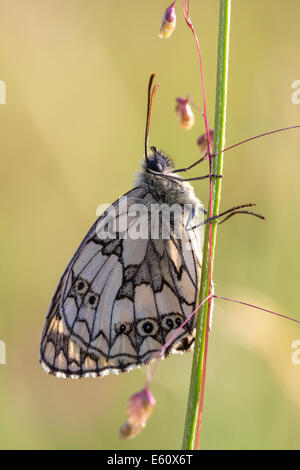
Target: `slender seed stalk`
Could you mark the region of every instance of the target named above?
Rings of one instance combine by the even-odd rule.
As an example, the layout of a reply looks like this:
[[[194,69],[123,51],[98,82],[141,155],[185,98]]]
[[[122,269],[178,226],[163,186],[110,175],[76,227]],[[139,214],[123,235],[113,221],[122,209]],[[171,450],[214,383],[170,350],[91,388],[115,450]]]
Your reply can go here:
[[[208,297],[208,301],[204,303],[198,314],[197,328],[190,385],[183,442],[183,450],[199,449],[204,394],[209,328],[212,305],[212,276],[216,242],[217,222],[212,222],[206,226],[203,254],[202,268],[199,303]],[[225,132],[228,66],[229,46],[230,14],[231,0],[220,0],[219,38],[217,64],[217,80],[215,114],[215,128],[213,154],[218,154],[225,146]],[[210,179],[209,217],[218,214],[221,196],[221,178]],[[223,165],[223,154],[210,159],[210,174],[221,174]]]

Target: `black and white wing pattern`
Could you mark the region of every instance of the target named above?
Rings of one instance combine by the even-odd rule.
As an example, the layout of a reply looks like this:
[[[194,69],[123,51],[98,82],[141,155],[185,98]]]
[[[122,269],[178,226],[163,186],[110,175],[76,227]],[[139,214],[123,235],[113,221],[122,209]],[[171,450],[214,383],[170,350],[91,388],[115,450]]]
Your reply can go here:
[[[118,233],[114,238],[99,238],[97,231],[100,223],[104,226],[107,220],[111,221],[110,208],[96,222],[86,236],[62,276],[51,303],[45,322],[40,345],[40,362],[46,371],[59,377],[78,378],[124,372],[142,365],[149,361],[153,356],[168,340],[174,331],[195,308],[199,289],[201,247],[197,231],[186,231],[184,219],[181,224],[182,236],[179,240],[171,233],[169,239],[153,239],[149,236],[134,240]],[[141,214],[128,215],[128,207],[139,201],[146,207],[150,207],[153,197],[144,187],[137,187],[125,195],[127,199],[127,209],[123,211],[120,199],[110,207],[114,209],[114,217],[120,222],[124,218],[127,227],[141,223]],[[192,347],[195,331],[195,322],[192,318],[177,336],[166,352],[184,352]]]

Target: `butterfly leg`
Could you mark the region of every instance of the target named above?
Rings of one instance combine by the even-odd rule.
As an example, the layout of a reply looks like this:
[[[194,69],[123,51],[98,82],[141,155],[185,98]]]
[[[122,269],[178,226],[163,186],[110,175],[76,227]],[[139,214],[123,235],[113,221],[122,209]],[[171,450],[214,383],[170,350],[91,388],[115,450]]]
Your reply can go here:
[[[190,178],[182,178],[179,180],[184,181],[194,181],[201,180],[209,178],[223,178],[223,175],[211,174],[212,175],[208,175],[210,174],[202,176]]]
[[[157,175],[157,176],[168,180],[181,182],[188,181],[194,181],[206,179],[211,178],[222,178],[223,176],[224,175],[211,174],[210,176],[210,174],[202,176],[190,178],[183,178],[167,174],[160,173],[150,169],[147,169],[147,172],[150,173]]]
[[[211,217],[196,225],[192,227],[187,228],[187,226],[186,225],[186,230],[192,230],[206,224],[225,216],[227,216],[222,220],[216,223],[220,224],[226,221],[231,217],[234,215],[239,214],[245,214],[252,215],[259,218],[265,221],[265,217],[257,213],[247,210],[239,210],[248,207],[256,206],[253,202],[248,204],[244,204],[237,206],[231,208],[215,216]]]
[[[197,165],[203,161],[207,159],[208,155],[208,154],[207,150],[202,157],[200,159],[189,166],[188,167],[175,170],[174,173],[181,172],[186,172],[190,170]]]

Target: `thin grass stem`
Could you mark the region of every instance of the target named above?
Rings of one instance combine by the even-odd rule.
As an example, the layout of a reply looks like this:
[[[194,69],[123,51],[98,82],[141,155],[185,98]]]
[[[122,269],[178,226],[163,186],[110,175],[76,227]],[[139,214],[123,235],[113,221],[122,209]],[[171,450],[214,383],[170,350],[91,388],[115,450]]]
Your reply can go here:
[[[205,233],[199,303],[209,296],[209,301],[204,303],[198,314],[197,327],[191,377],[183,442],[183,449],[199,449],[203,406],[209,330],[209,326],[212,304],[210,296],[212,292],[212,275],[216,241],[217,222],[208,223]],[[225,146],[225,132],[227,89],[228,66],[229,46],[230,14],[231,0],[220,0],[219,38],[217,64],[217,83],[215,113],[215,132],[213,153],[218,154]],[[215,216],[219,210],[221,195],[221,178],[210,179],[209,216]],[[222,174],[223,158],[221,154],[216,157],[209,159],[210,167],[210,173]]]

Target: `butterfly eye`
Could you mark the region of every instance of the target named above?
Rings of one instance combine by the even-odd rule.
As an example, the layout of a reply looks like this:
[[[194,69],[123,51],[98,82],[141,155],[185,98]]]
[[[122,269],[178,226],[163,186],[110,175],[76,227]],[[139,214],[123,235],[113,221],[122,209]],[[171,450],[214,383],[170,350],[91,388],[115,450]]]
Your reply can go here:
[[[80,295],[85,295],[89,288],[89,285],[87,281],[83,279],[77,279],[74,286],[76,292]]]
[[[157,333],[158,329],[158,326],[156,321],[152,319],[147,319],[139,321],[137,326],[138,334],[140,334],[140,336],[153,336]]]
[[[89,306],[93,308],[93,307],[95,308],[98,302],[99,296],[91,292],[92,293],[88,293],[85,299],[85,303]]]
[[[153,171],[161,173],[164,169],[163,164],[159,161],[156,159],[150,159],[147,165],[147,169],[149,169]]]
[[[114,328],[117,334],[127,334],[130,332],[131,328],[131,324],[128,322],[119,322],[114,324]]]
[[[157,172],[161,172],[163,171],[163,167],[162,163],[161,163],[157,161],[156,162],[156,170]]]
[[[149,169],[156,172],[161,173],[167,168],[167,163],[165,159],[159,152],[155,147],[151,147],[152,150],[154,154],[154,157],[153,157],[147,161],[147,169]]]

